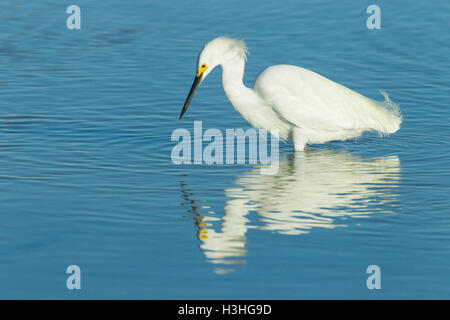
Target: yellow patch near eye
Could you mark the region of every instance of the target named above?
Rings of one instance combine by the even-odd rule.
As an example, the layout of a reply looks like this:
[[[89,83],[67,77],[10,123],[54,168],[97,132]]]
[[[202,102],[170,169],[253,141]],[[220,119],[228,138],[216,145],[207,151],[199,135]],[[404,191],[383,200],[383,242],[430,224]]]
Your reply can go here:
[[[197,73],[197,77],[199,77],[207,68],[208,67],[204,64],[202,64],[198,70]]]

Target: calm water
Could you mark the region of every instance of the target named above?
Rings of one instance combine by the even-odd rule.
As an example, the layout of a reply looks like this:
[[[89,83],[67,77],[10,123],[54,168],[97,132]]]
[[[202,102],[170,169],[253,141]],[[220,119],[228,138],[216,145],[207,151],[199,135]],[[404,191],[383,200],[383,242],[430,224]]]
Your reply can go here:
[[[66,4],[56,1],[1,1],[0,68],[0,298],[189,298],[193,299],[238,298],[292,299],[313,298],[450,298],[450,145],[449,141],[450,71],[449,0],[418,3],[407,1],[376,1],[382,12],[381,30],[366,29],[368,1],[308,2],[212,1],[102,1],[79,0],[83,29],[71,31],[66,28]],[[304,66],[374,99],[382,100],[378,90],[385,90],[401,107],[404,121],[400,131],[385,139],[369,133],[357,140],[312,146],[307,153],[294,155],[291,144],[281,145],[280,170],[276,176],[260,176],[258,165],[173,165],[170,155],[175,143],[169,138],[175,128],[193,129],[193,120],[203,120],[203,128],[246,128],[250,127],[232,108],[220,86],[220,70],[214,71],[202,85],[182,122],[177,119],[193,77],[198,52],[205,42],[223,34],[245,39],[250,51],[245,82],[251,86],[256,75],[267,66],[282,63]],[[66,266],[78,264],[82,272],[82,289],[70,291],[66,288]],[[373,264],[381,267],[381,290],[366,289],[366,267]]]

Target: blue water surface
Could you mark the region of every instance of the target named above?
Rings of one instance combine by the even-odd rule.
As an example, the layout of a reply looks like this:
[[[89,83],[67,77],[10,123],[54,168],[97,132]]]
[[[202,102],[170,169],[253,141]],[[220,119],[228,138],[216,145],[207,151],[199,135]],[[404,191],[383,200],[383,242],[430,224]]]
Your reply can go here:
[[[52,0],[7,0],[0,2],[0,286],[0,299],[80,299],[335,299],[450,298],[450,131],[450,66],[449,1],[258,1],[254,0],[106,1],[80,0],[81,30],[67,30],[66,23],[68,2]],[[259,72],[273,64],[293,64],[308,68],[376,100],[382,100],[379,90],[385,90],[403,111],[403,125],[397,133],[385,138],[369,133],[356,140],[314,145],[306,152],[294,154],[292,144],[280,144],[280,169],[275,176],[261,176],[258,165],[175,165],[171,159],[173,129],[184,128],[192,132],[194,120],[203,120],[203,130],[251,127],[231,106],[221,88],[219,69],[209,74],[182,120],[177,119],[195,72],[197,56],[203,45],[220,34],[245,39],[250,52],[244,82],[250,87]],[[81,290],[66,289],[66,267],[77,264],[81,269]],[[381,30],[368,30],[366,8],[373,3],[381,7]],[[368,290],[366,268],[376,264],[381,270],[381,290]]]

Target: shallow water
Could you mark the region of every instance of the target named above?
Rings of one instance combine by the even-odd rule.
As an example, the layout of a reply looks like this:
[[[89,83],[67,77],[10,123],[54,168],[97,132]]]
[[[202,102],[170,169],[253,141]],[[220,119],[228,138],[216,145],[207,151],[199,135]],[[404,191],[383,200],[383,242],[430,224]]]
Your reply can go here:
[[[381,30],[366,29],[366,1],[344,1],[323,3],[290,1],[261,3],[257,1],[137,1],[124,4],[116,0],[105,3],[81,0],[82,30],[67,30],[65,6],[58,1],[11,1],[1,2],[2,26],[0,45],[0,298],[170,298],[187,299],[240,298],[289,299],[314,298],[450,298],[450,147],[449,140],[450,68],[449,1],[426,3],[376,1],[382,12]],[[250,50],[245,82],[250,86],[258,73],[269,65],[284,63],[306,67],[374,99],[382,100],[379,90],[385,90],[403,111],[403,125],[398,132],[384,139],[369,133],[356,140],[313,145],[307,153],[294,155],[291,144],[280,144],[280,168],[276,176],[262,176],[257,165],[174,165],[171,160],[171,132],[178,127],[193,131],[193,120],[203,120],[203,128],[249,128],[248,124],[234,111],[221,89],[219,69],[202,84],[182,122],[177,119],[193,77],[198,52],[206,41],[223,34],[245,39]],[[82,290],[66,289],[66,267],[75,263],[82,270]],[[381,290],[366,289],[366,267],[377,264],[381,270]]]

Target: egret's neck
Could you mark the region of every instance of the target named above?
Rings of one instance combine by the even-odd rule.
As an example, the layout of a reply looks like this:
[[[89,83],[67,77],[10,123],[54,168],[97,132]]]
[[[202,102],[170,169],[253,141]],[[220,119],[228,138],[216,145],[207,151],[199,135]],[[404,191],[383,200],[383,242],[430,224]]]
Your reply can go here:
[[[225,91],[229,90],[234,91],[232,90],[237,90],[245,88],[243,81],[245,62],[243,58],[235,58],[237,59],[230,60],[222,64],[222,84]]]
[[[222,83],[225,93],[235,109],[245,118],[249,121],[248,116],[253,106],[257,105],[259,101],[257,93],[252,89],[246,87],[243,82],[245,62],[244,58],[236,58],[221,64],[222,68]]]
[[[222,64],[222,82],[223,88],[228,98],[235,109],[255,128],[262,128],[269,131],[273,134],[284,138],[288,138],[290,127],[282,121],[274,111],[254,89],[246,87],[243,83],[243,79],[245,62],[243,58],[237,58]]]

